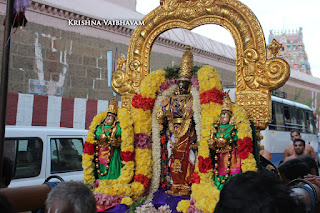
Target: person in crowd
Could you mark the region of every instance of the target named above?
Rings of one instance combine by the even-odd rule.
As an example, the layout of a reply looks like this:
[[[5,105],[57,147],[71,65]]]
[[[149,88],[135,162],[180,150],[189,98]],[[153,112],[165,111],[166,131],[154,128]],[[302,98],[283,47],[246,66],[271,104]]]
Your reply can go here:
[[[283,184],[280,180],[275,178],[270,172],[255,172],[249,171],[234,177],[227,183],[225,185],[221,191],[219,201],[215,209],[214,213],[257,213],[261,212],[266,213],[305,213],[305,204],[294,197],[290,196],[291,192],[290,188]]]
[[[264,149],[262,149],[261,151],[260,149],[260,153],[259,151],[260,155],[261,155],[266,159],[269,161],[271,161],[271,154],[268,150]]]
[[[297,138],[298,139],[295,139],[293,144],[294,148],[294,154],[284,159],[284,161],[290,160],[296,158],[300,157],[301,156],[306,155],[305,150],[305,141],[301,139]]]
[[[46,213],[97,213],[96,202],[95,198],[91,190],[87,186],[82,183],[76,182],[63,182],[54,187],[53,189],[48,195],[46,202]]]
[[[311,178],[316,176],[312,176],[308,175],[313,173],[313,167],[308,165],[314,165],[308,162],[310,158],[315,163],[314,159],[309,156],[305,155],[300,157],[289,160],[280,165],[278,169],[282,180],[286,184],[290,184],[293,194],[306,204],[307,208],[306,207],[307,212],[317,212],[319,211],[314,211],[315,207],[317,209],[320,207],[316,206],[317,201],[315,200],[318,196],[320,188],[315,184],[314,187],[316,192],[313,192],[309,186],[297,179],[302,179],[305,177],[309,177]],[[293,180],[297,181],[292,184]],[[307,161],[305,157],[309,158]],[[309,183],[312,184],[314,183]]]
[[[310,156],[314,158],[316,161],[317,163],[317,159],[314,150],[311,146],[307,144],[305,147],[305,154]],[[289,145],[284,151],[284,159],[285,159],[290,156],[295,154],[294,150],[294,146],[293,145]],[[295,140],[296,139],[300,139],[302,138],[299,131],[295,130],[293,130],[292,132],[291,130],[290,136],[293,143]]]
[[[309,174],[319,176],[319,173],[317,164],[315,160],[315,159],[308,155],[304,155],[302,156],[301,156],[298,158],[302,160],[308,165],[309,169]]]
[[[2,179],[1,188],[7,188],[9,185],[13,177],[13,168],[14,166],[12,160],[5,156],[3,156],[3,160],[2,175]]]
[[[307,175],[309,176],[305,176],[304,179],[317,186],[319,190],[320,188],[320,178],[319,176],[311,175]],[[320,212],[320,201],[319,203],[320,197],[320,193],[318,193],[317,196],[318,199],[316,204],[314,212]]]
[[[61,147],[60,154],[61,158],[67,161],[69,161],[73,159],[79,155],[78,151],[73,148],[72,145],[72,141],[69,139],[60,139],[60,144],[62,148]]]
[[[286,161],[279,165],[278,170],[279,170],[282,181],[287,184],[288,183],[292,180],[299,178],[303,178],[304,176],[308,175],[310,171],[308,165],[302,159],[298,158],[296,158]]]

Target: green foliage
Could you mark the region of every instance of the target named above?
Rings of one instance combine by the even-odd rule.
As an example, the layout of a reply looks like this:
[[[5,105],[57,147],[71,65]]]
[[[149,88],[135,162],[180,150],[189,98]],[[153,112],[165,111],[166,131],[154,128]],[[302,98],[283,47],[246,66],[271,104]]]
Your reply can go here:
[[[167,67],[163,69],[166,71],[165,77],[169,79],[176,78],[180,77],[179,76],[179,72],[180,68],[181,67],[175,66],[171,67]],[[197,75],[198,70],[202,67],[198,66],[194,66],[193,65],[192,70],[193,75]]]
[[[165,77],[169,79],[176,78],[178,78],[180,67],[176,66],[172,66],[174,67],[168,67],[164,69],[166,72]]]
[[[304,104],[310,107],[311,108],[312,108],[312,104],[314,100],[315,99],[310,99],[306,101],[302,104]]]
[[[302,91],[301,87],[298,92],[294,95],[294,101],[296,101],[300,98]]]
[[[87,185],[86,186],[92,190],[94,189],[93,185],[87,182],[83,184]]]
[[[130,209],[125,213],[134,213],[136,208],[144,203],[146,199],[146,196],[138,198],[135,202],[130,205]]]

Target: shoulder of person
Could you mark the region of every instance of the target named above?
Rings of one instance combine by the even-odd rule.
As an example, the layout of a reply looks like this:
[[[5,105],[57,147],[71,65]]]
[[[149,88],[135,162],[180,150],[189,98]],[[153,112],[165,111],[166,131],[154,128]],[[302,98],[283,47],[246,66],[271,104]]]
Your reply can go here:
[[[293,156],[295,155],[292,155],[287,157],[283,160],[285,161],[290,160],[296,157]]]
[[[291,145],[285,148],[285,152],[288,151],[290,151],[293,147],[293,145]]]
[[[306,149],[312,151],[313,151],[313,147],[310,145],[306,144]]]

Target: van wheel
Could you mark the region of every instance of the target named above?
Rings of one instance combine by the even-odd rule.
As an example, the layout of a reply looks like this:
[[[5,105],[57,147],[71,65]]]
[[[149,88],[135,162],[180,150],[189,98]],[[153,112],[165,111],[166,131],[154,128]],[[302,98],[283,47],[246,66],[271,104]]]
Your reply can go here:
[[[55,178],[56,179],[60,180],[60,182],[65,182],[63,178],[57,175],[52,175],[45,179],[45,182],[49,182],[48,181]]]

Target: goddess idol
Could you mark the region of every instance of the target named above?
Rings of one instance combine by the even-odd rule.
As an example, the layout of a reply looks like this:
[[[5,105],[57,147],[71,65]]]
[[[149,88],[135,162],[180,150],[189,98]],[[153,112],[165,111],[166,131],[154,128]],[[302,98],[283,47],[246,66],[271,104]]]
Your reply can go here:
[[[94,133],[96,138],[96,142],[95,144],[96,148],[95,155],[95,166],[97,175],[99,180],[110,179],[117,179],[120,175],[120,171],[122,167],[121,159],[120,155],[121,135],[121,130],[118,119],[117,120],[118,107],[117,103],[114,98],[113,98],[109,105],[106,118],[97,126]]]
[[[168,155],[168,172],[167,179],[170,187],[167,193],[177,195],[189,195],[191,192],[191,176],[194,171],[196,158],[195,154],[197,138],[195,128],[195,123],[193,119],[193,100],[191,92],[190,94],[193,62],[193,56],[189,47],[182,57],[179,73],[179,77],[177,82],[178,86],[175,92],[167,97],[162,101],[161,105],[157,110],[157,121],[161,124],[163,129],[162,131],[165,136]]]
[[[224,98],[221,112],[219,120],[215,123],[211,131],[211,135],[209,141],[208,139],[208,144],[211,149],[211,153],[212,161],[214,164],[214,177],[213,177],[215,185],[221,190],[226,182],[233,176],[241,173],[241,164],[240,157],[238,149],[238,133],[237,129],[232,112],[232,102],[227,92]]]

